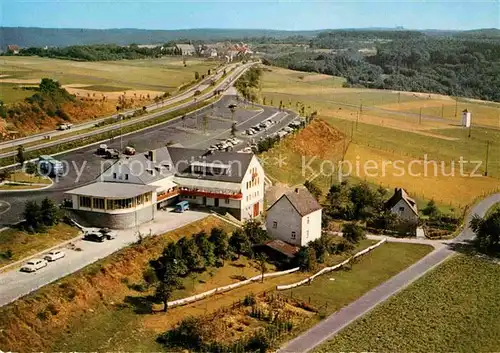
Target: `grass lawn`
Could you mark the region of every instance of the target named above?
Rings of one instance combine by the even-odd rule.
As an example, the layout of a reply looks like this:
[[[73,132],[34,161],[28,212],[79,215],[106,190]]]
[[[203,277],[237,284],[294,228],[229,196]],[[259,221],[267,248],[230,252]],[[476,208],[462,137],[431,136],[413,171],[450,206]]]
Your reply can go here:
[[[485,217],[487,217],[492,214],[496,212],[499,212],[500,210],[500,203],[497,203],[489,209],[486,214]]]
[[[374,310],[345,329],[332,340],[320,347],[317,352],[361,351],[382,352],[487,352],[498,351],[500,344],[500,322],[498,318],[500,314],[500,266],[490,261],[464,255],[457,255],[429,273],[406,289],[374,309]]]
[[[47,185],[51,183],[50,179],[45,177],[28,174],[21,171],[16,171],[10,175],[9,181],[15,182],[30,183],[45,184]]]
[[[307,285],[281,292],[285,295],[292,296],[305,302],[309,302],[317,308],[322,308],[322,311],[328,315],[338,310],[344,306],[355,300],[368,291],[392,277],[423,257],[433,250],[432,246],[418,244],[392,243],[388,242],[375,249],[369,254],[362,256],[358,263],[354,263],[351,270],[344,270],[328,273],[315,279],[311,285]]]
[[[3,266],[39,252],[45,249],[56,245],[60,243],[78,236],[79,230],[64,223],[60,223],[52,228],[48,229],[46,233],[35,234],[31,234],[15,229],[10,229],[0,232],[0,256],[0,266]],[[12,253],[12,257],[8,259],[5,255],[9,249]]]

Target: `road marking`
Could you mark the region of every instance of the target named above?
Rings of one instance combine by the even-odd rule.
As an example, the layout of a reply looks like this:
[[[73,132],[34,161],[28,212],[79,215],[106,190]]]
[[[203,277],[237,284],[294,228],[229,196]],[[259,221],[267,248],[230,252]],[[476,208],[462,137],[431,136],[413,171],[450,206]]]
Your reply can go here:
[[[7,212],[11,209],[11,207],[10,203],[9,203],[5,201],[1,201],[0,199],[0,210],[2,207],[2,205],[6,205],[7,209],[3,211],[0,211],[0,215],[1,215]]]

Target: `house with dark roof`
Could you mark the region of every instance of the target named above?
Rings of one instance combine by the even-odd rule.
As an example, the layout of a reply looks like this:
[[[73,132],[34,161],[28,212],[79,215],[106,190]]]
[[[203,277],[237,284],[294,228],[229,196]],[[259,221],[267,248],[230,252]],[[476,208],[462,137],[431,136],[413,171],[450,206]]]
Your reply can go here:
[[[128,228],[154,219],[157,211],[180,201],[187,201],[194,206],[213,208],[222,213],[229,213],[241,221],[259,216],[263,212],[264,190],[264,171],[255,155],[249,153],[219,152],[208,154],[203,150],[193,149],[174,146],[168,146],[112,161],[105,167],[103,172],[94,183],[71,190],[66,193],[72,200],[71,211],[80,222],[93,227]]]
[[[7,48],[7,52],[15,55],[19,53],[20,49],[21,48],[17,45],[8,45]]]
[[[386,209],[397,215],[401,218],[412,223],[418,223],[419,218],[418,209],[415,200],[411,198],[405,190],[401,188],[395,188],[393,196],[387,201],[385,205]]]
[[[297,189],[287,192],[278,199],[268,208],[266,218],[266,225],[268,233],[272,238],[281,240],[290,244],[298,246],[304,246],[311,241],[319,238],[321,234],[322,207],[306,188]]]

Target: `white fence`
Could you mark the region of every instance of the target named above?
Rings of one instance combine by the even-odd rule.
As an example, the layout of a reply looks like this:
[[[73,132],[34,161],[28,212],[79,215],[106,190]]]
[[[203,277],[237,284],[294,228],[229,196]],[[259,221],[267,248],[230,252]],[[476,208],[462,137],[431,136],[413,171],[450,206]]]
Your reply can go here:
[[[277,290],[284,290],[294,288],[313,281],[317,277],[325,273],[333,271],[347,264],[353,259],[368,253],[379,246],[386,242],[388,238],[384,238],[376,244],[373,245],[357,253],[351,257],[340,263],[334,266],[330,267],[326,267],[319,271],[313,275],[301,281],[292,284],[286,285],[276,286]]]
[[[262,280],[262,275],[258,275],[249,279],[232,284],[225,286],[216,288],[193,296],[188,297],[173,301],[167,303],[168,308],[185,305],[191,303],[195,302],[216,294],[223,293],[248,284]],[[284,271],[269,273],[263,275],[264,279],[265,278],[275,277],[284,275],[298,271],[301,268],[297,267],[292,269]]]

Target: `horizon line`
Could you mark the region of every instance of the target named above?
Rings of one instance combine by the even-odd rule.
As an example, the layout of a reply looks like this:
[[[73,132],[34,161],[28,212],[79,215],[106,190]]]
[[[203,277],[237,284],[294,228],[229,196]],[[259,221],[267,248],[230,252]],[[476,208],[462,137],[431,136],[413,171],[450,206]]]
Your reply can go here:
[[[414,28],[407,28],[403,26],[387,27],[371,26],[373,27],[349,27],[329,28],[307,29],[284,29],[262,28],[242,28],[208,27],[176,28],[178,29],[149,29],[133,27],[119,27],[101,28],[79,27],[51,27],[29,26],[0,26],[0,29],[8,28],[41,29],[70,30],[94,30],[98,31],[113,30],[128,30],[151,31],[183,31],[206,30],[259,31],[292,32],[316,32],[338,30],[388,30],[411,31],[425,31],[460,32],[486,30],[500,30],[500,27],[484,27],[469,29],[448,29],[426,28],[422,28],[418,29]]]

